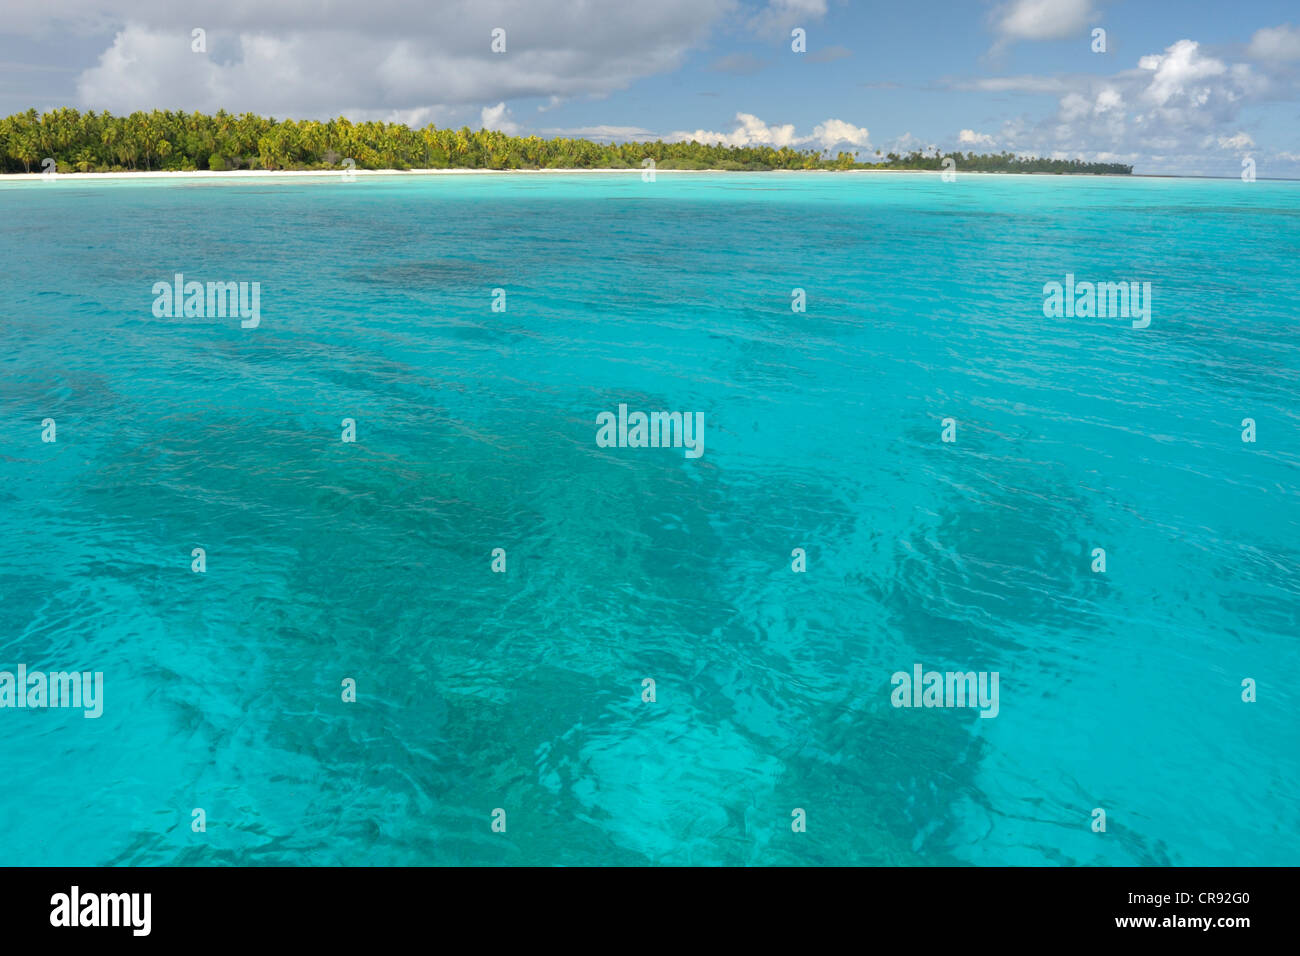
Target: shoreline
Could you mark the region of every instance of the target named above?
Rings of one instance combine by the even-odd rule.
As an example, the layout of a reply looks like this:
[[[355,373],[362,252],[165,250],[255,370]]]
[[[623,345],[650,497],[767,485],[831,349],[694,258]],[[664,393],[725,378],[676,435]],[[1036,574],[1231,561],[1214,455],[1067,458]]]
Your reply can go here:
[[[345,172],[340,169],[325,170],[254,170],[130,171],[50,174],[42,173],[0,173],[0,183],[96,182],[132,180],[244,180],[248,181],[311,178],[324,179],[341,177]],[[356,178],[384,176],[567,175],[627,175],[644,173],[643,167],[628,168],[562,168],[528,169],[431,168],[402,170],[350,170]],[[805,174],[843,175],[941,175],[943,170],[885,169],[857,169],[841,170],[819,169],[742,171],[713,169],[671,169],[657,168],[655,174],[721,175],[752,176]],[[1157,179],[1233,180],[1234,176],[1217,177],[1194,175],[1150,174],[1015,172],[958,171],[957,176],[996,176],[1020,178]],[[1278,178],[1258,181],[1293,182],[1298,180]]]
[[[0,182],[17,181],[141,179],[240,179],[301,178],[306,177],[331,178],[343,176],[342,169],[312,170],[241,170],[127,171],[47,174],[43,173],[0,173]],[[521,175],[576,174],[642,174],[645,170],[639,167],[513,169],[455,168],[386,169],[382,170],[356,169],[349,171],[356,176]],[[845,170],[805,169],[737,170],[656,168],[655,174],[725,174],[729,175],[810,174],[941,174],[942,170],[885,169],[857,169]],[[958,170],[959,175],[1049,176],[1064,175],[1097,178],[1115,176],[1120,174],[1063,174],[1043,173],[971,172],[963,174]]]

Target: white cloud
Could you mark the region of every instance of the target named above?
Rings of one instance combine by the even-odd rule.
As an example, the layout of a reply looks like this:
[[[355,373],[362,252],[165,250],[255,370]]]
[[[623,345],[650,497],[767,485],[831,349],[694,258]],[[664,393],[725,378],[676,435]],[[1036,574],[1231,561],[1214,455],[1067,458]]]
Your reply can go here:
[[[833,147],[849,146],[861,149],[870,148],[870,138],[868,128],[858,127],[838,119],[829,119],[814,127],[813,134],[808,141],[820,144],[824,150],[829,150]]]
[[[1182,38],[1161,52],[1140,57],[1137,70],[1128,70],[1106,78],[1082,79],[1079,89],[1062,96],[1051,133],[1051,145],[1079,150],[1105,148],[1122,153],[1142,148],[1158,153],[1202,149],[1201,141],[1209,134],[1228,134],[1243,106],[1267,89],[1264,80],[1245,64],[1230,64],[1204,53],[1197,42]]]
[[[1238,151],[1252,149],[1255,147],[1255,142],[1249,135],[1244,132],[1238,132],[1234,135],[1229,137],[1221,136],[1217,138],[1217,143],[1220,148],[1225,149]]]
[[[1060,39],[1075,35],[1086,35],[1087,29],[1096,15],[1089,0],[1012,0],[993,10],[994,28],[1002,44],[1025,40],[1032,41]]]
[[[778,34],[783,38],[788,38],[789,30],[797,26],[807,28],[810,23],[821,20],[827,12],[827,0],[769,0],[767,6],[750,20],[750,27],[756,33],[762,35]]]
[[[450,118],[454,115],[454,111],[437,107],[420,107],[411,109],[355,109],[348,112],[349,117],[357,122],[374,121],[402,124],[412,128],[421,128],[431,123],[441,126],[449,125]]]
[[[1284,61],[1300,59],[1300,29],[1288,24],[1262,29],[1254,34],[1248,48],[1247,53],[1252,59],[1276,61]]]
[[[1070,82],[1067,78],[1058,76],[1043,76],[1024,75],[1018,76],[983,78],[957,83],[956,88],[960,89],[993,92],[1062,93],[1068,90]]]
[[[770,126],[752,114],[736,113],[736,119],[739,125],[730,133],[700,129],[693,132],[677,131],[666,138],[672,141],[687,141],[694,140],[703,144],[721,143],[728,146],[740,147],[747,146],[772,146],[778,148],[795,145],[797,141],[793,124]]]
[[[828,119],[815,126],[810,135],[798,136],[794,124],[770,125],[751,113],[736,113],[737,127],[729,133],[700,129],[692,132],[676,131],[665,138],[669,141],[695,141],[705,144],[719,143],[732,147],[762,146],[798,148],[817,145],[824,151],[840,148],[870,149],[869,130],[838,119]]]
[[[1099,92],[1093,109],[1098,115],[1117,110],[1121,110],[1124,106],[1123,96],[1119,90],[1111,86],[1106,86]]]
[[[1134,164],[1151,171],[1228,174],[1234,170],[1223,165],[1225,152],[1250,150],[1257,159],[1269,153],[1257,150],[1252,137],[1240,131],[1244,111],[1251,105],[1265,103],[1283,93],[1285,77],[1267,74],[1251,64],[1209,54],[1192,39],[1180,39],[1161,51],[1139,58],[1137,68],[1123,69],[1110,75],[1064,74],[1057,78],[1063,85],[1055,115],[1036,119],[1023,115],[1008,117],[996,135],[1000,147],[1021,154],[1049,155]],[[1030,76],[1004,79],[1003,88],[1035,93],[1049,88]],[[970,80],[966,88],[994,88]]]
[[[1223,76],[1228,67],[1220,60],[1200,54],[1198,42],[1184,39],[1167,48],[1164,54],[1152,54],[1140,57],[1138,68],[1152,72],[1152,79],[1142,97],[1157,107],[1165,107],[1173,100],[1182,100],[1198,107],[1208,101],[1213,88],[1204,81]]]
[[[958,139],[959,144],[973,146],[991,147],[995,145],[995,138],[989,134],[979,133],[971,129],[962,129],[959,134]]]
[[[519,127],[509,116],[509,111],[505,103],[502,102],[493,107],[486,107],[481,110],[480,116],[481,128],[488,130],[495,130],[512,136],[519,132]]]

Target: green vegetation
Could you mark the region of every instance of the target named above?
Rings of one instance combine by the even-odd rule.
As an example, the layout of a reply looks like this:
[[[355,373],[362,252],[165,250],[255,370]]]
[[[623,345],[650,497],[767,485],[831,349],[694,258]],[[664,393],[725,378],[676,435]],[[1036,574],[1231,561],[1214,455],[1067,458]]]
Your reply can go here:
[[[514,137],[490,130],[412,129],[404,125],[375,122],[354,123],[344,118],[324,122],[284,120],[220,111],[213,115],[168,111],[136,112],[124,117],[60,107],[40,115],[33,109],[0,120],[0,172],[41,172],[44,158],[54,158],[58,172],[229,169],[334,169],[345,158],[353,158],[358,169],[473,168],[477,169],[638,168],[650,157],[659,169],[765,170],[830,169],[941,169],[944,153],[876,154],[874,159],[842,152],[832,159],[812,150],[763,147],[734,147],[693,142],[599,143],[585,139]],[[1017,157],[1009,153],[985,155],[953,153],[957,171],[1049,173],[1132,173],[1131,165]]]

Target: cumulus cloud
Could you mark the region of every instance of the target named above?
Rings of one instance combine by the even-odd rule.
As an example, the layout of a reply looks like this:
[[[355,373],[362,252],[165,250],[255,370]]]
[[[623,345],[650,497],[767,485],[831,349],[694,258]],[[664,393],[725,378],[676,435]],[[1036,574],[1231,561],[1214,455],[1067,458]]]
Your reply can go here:
[[[805,141],[819,143],[826,151],[833,147],[848,146],[860,149],[870,149],[870,138],[868,129],[836,119],[829,119],[814,127],[812,136]]]
[[[1123,94],[1113,86],[1104,86],[1098,94],[1093,109],[1098,116],[1109,112],[1122,110],[1124,106]]]
[[[486,107],[481,110],[480,121],[482,129],[498,131],[512,136],[519,132],[519,126],[510,117],[509,111],[506,103],[502,102],[493,107]]]
[[[1014,152],[1103,160],[1106,155],[1131,164],[1139,156],[1148,169],[1214,170],[1223,150],[1254,149],[1253,139],[1238,130],[1241,113],[1250,104],[1263,102],[1277,90],[1276,84],[1247,63],[1234,63],[1207,53],[1195,40],[1181,39],[1159,52],[1142,56],[1135,67],[1106,76],[1075,74],[1059,78],[1069,87],[1058,96],[1056,113],[1034,122],[1020,116],[1006,122],[998,136],[999,143]],[[1021,83],[1024,92],[1039,92],[1035,83]]]
[[[739,147],[750,146],[772,146],[778,148],[797,145],[794,124],[771,126],[752,114],[736,113],[737,126],[731,133],[699,129],[693,132],[677,131],[666,138],[672,141],[694,141],[705,144],[720,143],[727,146]]]
[[[983,133],[979,133],[971,129],[962,129],[959,133],[958,140],[959,144],[963,145],[972,146],[991,147],[995,145],[995,140],[993,136]]]
[[[1266,85],[1246,64],[1230,64],[1204,53],[1197,42],[1183,38],[1161,52],[1140,57],[1137,70],[1125,71],[1110,77],[1084,80],[1081,89],[1069,92],[1060,99],[1054,129],[1056,146],[1125,149],[1141,144],[1158,151],[1194,148],[1204,134],[1232,123],[1244,105]]]
[[[1151,81],[1143,95],[1146,100],[1161,108],[1176,98],[1189,98],[1197,105],[1203,105],[1212,91],[1205,81],[1222,76],[1228,68],[1221,60],[1199,54],[1199,44],[1191,40],[1181,40],[1166,49],[1165,53],[1143,56],[1138,63],[1139,68],[1152,72]]]
[[[1300,29],[1289,24],[1261,29],[1254,34],[1248,48],[1247,53],[1252,59],[1270,61],[1287,61],[1300,59]]]
[[[692,132],[678,130],[666,138],[670,141],[694,141],[709,145],[719,143],[732,147],[762,146],[800,148],[817,145],[826,152],[838,148],[870,149],[869,130],[838,119],[828,119],[815,126],[810,135],[798,136],[794,124],[770,125],[751,113],[736,113],[737,127],[730,132],[724,132],[699,129]]]
[[[993,27],[1001,45],[1022,41],[1036,41],[1060,39],[1085,33],[1097,15],[1089,0],[1012,0],[993,10]]]

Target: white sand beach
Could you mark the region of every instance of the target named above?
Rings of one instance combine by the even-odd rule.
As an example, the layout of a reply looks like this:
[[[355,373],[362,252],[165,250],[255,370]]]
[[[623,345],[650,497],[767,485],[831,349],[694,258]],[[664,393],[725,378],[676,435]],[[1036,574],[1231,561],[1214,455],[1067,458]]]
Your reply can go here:
[[[245,180],[260,181],[305,178],[337,178],[346,174],[362,177],[516,175],[606,175],[610,174],[639,175],[646,170],[636,168],[562,168],[528,169],[438,168],[400,170],[256,170],[136,171],[50,174],[42,173],[0,174],[0,183],[65,181],[72,182],[155,179],[174,180]],[[781,169],[750,171],[711,169],[677,169],[658,167],[655,175],[686,175],[729,174],[752,176],[818,174],[841,176],[848,175],[941,175],[941,170],[891,169]],[[957,169],[957,176],[1040,178],[1062,177],[1099,179],[1118,178],[1124,179],[1145,178],[1142,174],[991,172]],[[1158,176],[1149,178],[1200,178]]]
[[[335,178],[348,174],[357,177],[447,175],[556,174],[590,173],[607,174],[640,174],[645,170],[639,168],[596,168],[500,169],[462,168],[438,168],[399,170],[346,170],[338,169],[316,170],[138,171],[46,174],[36,173],[0,174],[0,182],[19,181],[67,180],[158,179],[244,179]],[[680,170],[659,168],[656,174],[679,173],[716,173],[720,170]],[[871,172],[896,172],[900,170],[871,170]],[[793,172],[786,170],[774,170],[771,172]]]

